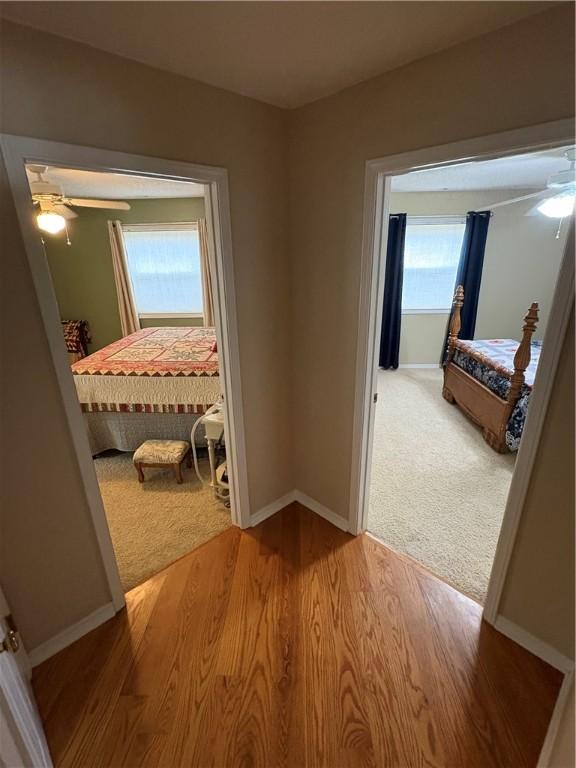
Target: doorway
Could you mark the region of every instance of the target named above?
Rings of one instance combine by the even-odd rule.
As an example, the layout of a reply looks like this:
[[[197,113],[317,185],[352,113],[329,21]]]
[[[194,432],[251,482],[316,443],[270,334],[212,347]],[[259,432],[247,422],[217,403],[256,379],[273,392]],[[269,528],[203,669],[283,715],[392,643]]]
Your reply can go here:
[[[354,450],[355,461],[352,468],[351,519],[356,521],[355,532],[370,531],[370,499],[375,446],[374,441],[378,408],[383,414],[382,399],[386,397],[386,387],[379,386],[379,348],[385,281],[385,262],[390,215],[397,212],[389,207],[393,197],[393,178],[416,172],[422,177],[426,171],[474,164],[478,162],[536,151],[542,152],[558,150],[573,143],[570,126],[560,123],[407,154],[368,163],[366,178],[364,263],[358,344]],[[554,293],[530,406],[507,501],[501,512],[502,529],[495,545],[496,552],[484,603],[486,620],[495,622],[501,588],[531,469],[570,308],[573,271],[568,245],[564,249],[559,278]],[[441,377],[430,385],[439,391],[439,407],[450,405],[442,397],[442,372],[438,366],[441,348],[435,350],[436,362],[421,362],[430,368],[397,369],[388,373],[390,377],[399,376],[395,381],[401,394],[409,399],[405,386],[400,386],[400,378],[413,378],[410,384],[425,393],[429,383],[415,380]],[[422,450],[421,454],[412,458],[411,489],[416,496],[419,471],[426,466],[426,451]],[[393,496],[399,485],[407,486],[398,476],[387,483],[388,496]],[[394,447],[393,427],[384,425],[385,439],[391,451]],[[426,505],[426,490],[420,488],[422,505]],[[408,469],[405,463],[402,468],[405,480]],[[506,488],[501,499],[506,499]],[[521,333],[522,315],[519,322]]]
[[[378,384],[367,530],[392,548],[412,558],[478,602],[484,602],[495,551],[552,302],[569,228],[565,218],[547,216],[539,211],[560,193],[552,184],[570,170],[571,146],[549,150],[392,176],[384,305],[379,359]],[[456,284],[465,283],[457,348],[447,369],[441,366]],[[530,358],[518,375],[523,381],[513,396],[510,381],[524,323],[532,304],[537,305],[526,351]],[[499,433],[494,426],[499,397],[510,401],[509,424]]]
[[[78,405],[78,393],[63,340],[61,319],[48,265],[39,236],[36,219],[38,212],[33,206],[26,170],[27,165],[68,169],[72,171],[122,175],[127,178],[179,184],[192,184],[203,187],[207,236],[207,250],[213,289],[215,349],[218,359],[220,387],[223,395],[224,437],[228,470],[226,479],[229,487],[230,513],[232,523],[241,527],[247,527],[249,517],[234,285],[227,178],[226,169],[209,167],[18,137],[2,136],[2,148],[32,275],[61,392],[63,405],[67,417],[109,584],[112,604],[117,611],[124,605],[124,592],[118,569],[96,473],[84,414]]]
[[[208,456],[206,424],[219,425],[209,411],[219,407],[223,397],[214,324],[214,305],[205,213],[205,185],[33,164],[26,168],[41,238],[62,322],[62,330],[124,591],[128,591],[232,525],[227,483],[218,479],[228,476],[222,420]]]

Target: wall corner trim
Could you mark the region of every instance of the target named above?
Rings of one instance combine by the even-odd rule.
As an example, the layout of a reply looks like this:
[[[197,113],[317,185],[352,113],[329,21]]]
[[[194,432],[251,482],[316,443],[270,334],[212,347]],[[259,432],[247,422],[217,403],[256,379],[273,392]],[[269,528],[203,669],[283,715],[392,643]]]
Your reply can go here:
[[[275,514],[296,500],[295,496],[296,491],[292,490],[262,508],[256,512],[250,515],[250,527],[254,527]]]
[[[498,615],[494,625],[495,629],[524,648],[550,665],[566,675],[573,673],[574,669],[574,661],[563,654],[548,644],[532,635],[522,628],[501,615]]]
[[[316,513],[338,528],[346,532],[349,532],[350,528],[348,520],[340,516],[311,497],[298,490],[294,491],[295,496],[294,500]]]
[[[99,626],[111,618],[117,613],[113,603],[109,602],[94,611],[79,621],[63,630],[56,635],[46,641],[33,649],[29,653],[30,662],[32,667],[37,666],[60,651],[67,647],[86,634]]]
[[[250,527],[254,527],[293,502],[297,502],[306,507],[326,520],[338,528],[346,532],[350,531],[349,522],[311,497],[296,489],[294,489],[254,513],[250,517]]]
[[[568,706],[570,697],[573,693],[574,671],[566,673],[559,692],[556,703],[536,768],[550,768],[550,761],[564,714]]]

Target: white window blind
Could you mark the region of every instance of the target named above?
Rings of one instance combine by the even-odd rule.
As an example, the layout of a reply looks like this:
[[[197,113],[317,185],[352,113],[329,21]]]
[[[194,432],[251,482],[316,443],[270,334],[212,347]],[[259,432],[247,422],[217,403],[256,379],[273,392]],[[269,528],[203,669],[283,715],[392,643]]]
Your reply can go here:
[[[123,227],[123,231],[129,272],[137,309],[139,315],[183,314],[187,315],[202,314],[203,310],[202,297],[202,287],[198,232],[195,224],[160,225],[132,225]]]
[[[450,311],[465,226],[465,219],[460,217],[409,217],[407,221],[404,260],[402,306],[402,312],[433,312]]]

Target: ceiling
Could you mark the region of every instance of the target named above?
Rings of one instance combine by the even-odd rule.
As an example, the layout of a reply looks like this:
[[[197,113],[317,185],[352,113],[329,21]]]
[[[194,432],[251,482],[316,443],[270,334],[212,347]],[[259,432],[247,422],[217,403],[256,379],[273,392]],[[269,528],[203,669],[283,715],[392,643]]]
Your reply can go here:
[[[381,2],[269,2],[138,2],[136,15],[134,2],[3,2],[0,9],[4,17],[131,59],[286,108],[294,108],[415,60],[535,14],[558,3],[521,0],[517,1]]]
[[[55,167],[51,167],[42,175],[45,180],[62,187],[66,196],[71,197],[82,197],[101,198],[117,200],[200,197],[204,197],[204,185],[188,182],[162,180],[123,174],[98,172]],[[27,168],[27,174],[30,181],[36,180],[36,175]]]
[[[393,177],[392,188],[395,192],[460,191],[511,189],[540,190],[545,188],[547,180],[552,174],[570,167],[564,153],[568,147],[564,147],[549,151],[515,156],[485,161],[465,163],[436,169],[414,172],[401,176]]]

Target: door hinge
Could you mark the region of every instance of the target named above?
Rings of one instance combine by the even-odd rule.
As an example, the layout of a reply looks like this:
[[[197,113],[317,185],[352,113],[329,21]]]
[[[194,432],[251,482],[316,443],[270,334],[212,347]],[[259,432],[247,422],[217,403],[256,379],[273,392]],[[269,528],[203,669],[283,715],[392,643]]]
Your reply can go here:
[[[377,392],[373,394],[373,403],[377,403],[378,398],[378,394]]]
[[[7,615],[4,619],[8,629],[6,635],[0,643],[0,653],[5,652],[17,653],[20,647],[20,641],[18,635],[18,630],[11,615]]]

